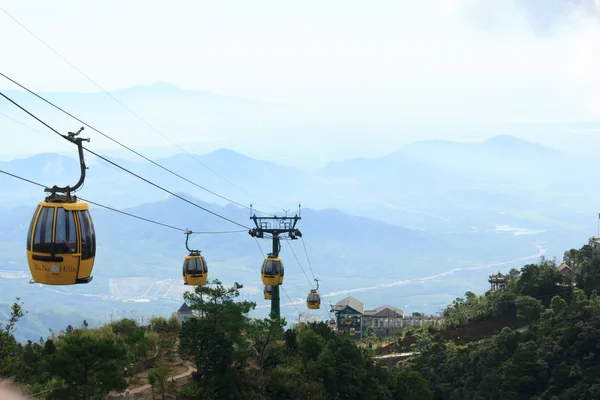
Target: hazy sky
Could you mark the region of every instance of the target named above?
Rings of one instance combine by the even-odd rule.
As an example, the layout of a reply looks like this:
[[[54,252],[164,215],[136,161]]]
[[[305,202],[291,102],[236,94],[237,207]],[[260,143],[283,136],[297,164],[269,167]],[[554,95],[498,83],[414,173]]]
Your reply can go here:
[[[457,0],[327,1],[305,0],[300,2],[270,1],[124,1],[108,0],[100,2],[3,0],[1,6],[107,90],[165,81],[184,88],[293,104],[310,120],[349,121],[377,121],[384,141],[401,135],[400,130],[388,129],[398,123],[450,123],[600,121],[600,0]],[[0,70],[39,91],[95,91],[99,90],[0,10]],[[555,146],[567,138],[565,129],[551,135],[538,129],[521,135],[530,139],[545,139]],[[486,136],[486,132],[445,134],[438,128],[438,137],[472,140]],[[596,134],[591,130],[581,136],[582,140]],[[0,79],[0,89],[13,87]]]

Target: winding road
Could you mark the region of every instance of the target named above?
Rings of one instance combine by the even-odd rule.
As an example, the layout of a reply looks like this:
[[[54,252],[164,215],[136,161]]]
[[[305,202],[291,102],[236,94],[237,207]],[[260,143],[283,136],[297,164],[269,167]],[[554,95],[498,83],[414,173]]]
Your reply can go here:
[[[410,284],[421,283],[463,271],[480,270],[534,259],[538,259],[546,253],[547,249],[539,245],[534,245],[537,249],[537,253],[532,255],[519,258],[507,261],[496,262],[485,265],[473,267],[456,268],[437,274],[421,278],[416,278],[379,284],[371,286],[348,289],[322,294],[321,297],[330,297],[349,294],[358,292],[362,292],[382,289]],[[305,299],[300,299],[296,301],[281,304],[281,306],[294,306],[306,303]],[[262,305],[255,308],[269,308],[271,305]]]

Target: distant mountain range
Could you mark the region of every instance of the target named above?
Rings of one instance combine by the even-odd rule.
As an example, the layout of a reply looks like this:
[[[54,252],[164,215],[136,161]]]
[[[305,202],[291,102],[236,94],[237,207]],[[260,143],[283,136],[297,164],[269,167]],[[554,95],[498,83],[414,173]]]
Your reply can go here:
[[[285,167],[268,160],[257,160],[226,148],[192,158],[184,153],[155,160],[161,164],[223,196],[262,211],[281,213],[284,207],[294,213],[299,202],[303,206],[301,224],[314,271],[326,293],[341,293],[396,282],[398,289],[367,290],[360,296],[367,304],[394,303],[435,312],[438,305],[476,287],[485,287],[485,272],[458,272],[420,284],[419,279],[450,271],[467,271],[471,268],[520,259],[536,253],[539,245],[550,256],[561,256],[565,248],[576,247],[596,231],[596,207],[600,194],[595,182],[594,160],[506,135],[480,143],[459,143],[439,141],[418,142],[379,158],[349,160],[333,163],[316,171]],[[3,291],[0,302],[6,304],[19,295],[31,305],[32,317],[45,312],[49,300],[63,304],[65,316],[73,311],[98,319],[128,306],[120,300],[99,299],[115,292],[145,294],[144,283],[127,289],[115,288],[114,279],[147,278],[151,281],[180,281],[181,258],[184,252],[184,234],[92,206],[99,244],[93,284],[82,287],[53,289],[27,285],[25,278],[2,279]],[[235,230],[239,228],[181,201],[87,154],[88,169],[86,183],[79,195],[84,198],[182,228],[205,231]],[[0,200],[0,271],[26,272],[23,241],[35,204],[44,197],[43,189],[0,174],[3,189]],[[249,296],[262,302],[259,270],[262,255],[246,231],[232,234],[194,236],[194,246],[201,249],[209,262],[211,276],[230,282],[237,279],[247,285]],[[250,226],[250,211],[185,182],[148,163],[114,159],[118,164],[245,226]],[[47,153],[0,163],[0,168],[44,184],[73,184],[79,176],[77,162],[73,157]],[[300,242],[295,241],[293,254],[285,241],[281,250],[286,262],[286,291],[292,299],[304,298],[312,277]],[[167,312],[177,306],[172,300],[136,304],[134,308],[146,314]],[[300,260],[308,277],[297,267],[296,255]],[[271,244],[261,241],[265,253]],[[520,266],[516,261],[501,267]],[[34,332],[39,322],[31,322]]]
[[[254,159],[230,150],[222,149],[203,155],[180,154],[155,160],[207,189],[240,203],[268,211],[280,211],[279,207],[289,208],[301,203],[316,209],[334,207],[353,213],[381,219],[416,229],[446,229],[448,220],[464,228],[472,225],[472,216],[481,222],[489,212],[517,215],[534,212],[596,212],[594,207],[600,200],[600,189],[589,183],[595,180],[595,161],[579,156],[509,136],[499,136],[481,143],[462,143],[439,141],[418,142],[380,158],[354,159],[331,163],[318,171],[308,171],[279,165],[271,161]],[[81,196],[115,207],[129,207],[166,198],[167,194],[87,154],[88,176]],[[50,154],[41,154],[33,157],[0,163],[0,167],[44,184],[73,183],[78,177],[77,162],[72,158]],[[177,178],[148,162],[114,161],[174,192],[187,192],[210,203],[225,204],[229,202]],[[0,204],[9,204],[16,199],[32,201],[43,194],[41,190],[10,178],[0,177],[7,190],[0,197]],[[525,218],[532,223],[540,223],[540,219]],[[555,220],[555,216],[546,216],[545,220]]]
[[[90,323],[101,321],[111,314],[137,310],[137,315],[168,314],[176,308],[177,300],[152,297],[160,288],[146,288],[140,278],[147,278],[149,282],[181,282],[181,268],[183,257],[186,253],[183,233],[93,206],[92,215],[97,232],[98,248],[92,283],[73,287],[44,287],[28,284],[29,278],[23,242],[34,205],[0,208],[0,271],[14,278],[0,278],[3,289],[0,300],[7,308],[10,301],[18,296],[26,303],[31,315],[22,334],[27,338],[43,333],[40,327],[60,328],[65,326],[65,321],[76,325],[84,314]],[[306,208],[301,211],[300,225],[310,258],[309,266],[301,241],[283,241],[281,251],[286,267],[285,294],[293,299],[303,298],[311,287],[313,274],[320,280],[322,294],[335,293],[397,281],[413,280],[440,273],[456,268],[471,268],[495,261],[527,256],[536,251],[529,241],[494,232],[483,233],[476,236],[450,235],[438,236],[385,223],[377,220],[349,215],[334,209],[314,210]],[[209,266],[209,276],[231,284],[234,280],[243,283],[250,299],[263,304],[260,271],[263,255],[245,229],[216,218],[171,196],[159,202],[143,204],[123,211],[186,229],[204,232],[240,230],[236,233],[200,235],[192,236],[190,246],[202,250]],[[197,199],[181,194],[203,207],[250,227],[249,211],[232,205],[222,206],[204,203]],[[409,297],[419,294],[413,289],[405,289],[400,293],[388,292],[390,302],[410,302]],[[148,299],[149,303],[123,303],[115,294],[126,296],[131,292],[130,298]],[[258,240],[264,254],[269,251],[271,244],[269,240]],[[43,315],[50,309],[54,318],[45,325]],[[363,299],[368,301],[371,295],[380,296],[381,292],[367,291]],[[50,304],[61,304],[61,309],[48,308]],[[294,311],[286,307],[286,313]]]

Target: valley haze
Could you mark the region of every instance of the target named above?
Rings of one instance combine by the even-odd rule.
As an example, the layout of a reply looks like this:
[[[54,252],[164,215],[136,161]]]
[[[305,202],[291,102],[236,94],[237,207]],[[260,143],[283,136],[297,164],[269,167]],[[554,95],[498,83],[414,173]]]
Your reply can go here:
[[[561,258],[563,249],[580,246],[595,231],[597,214],[592,199],[599,199],[600,191],[593,186],[574,194],[563,189],[592,179],[590,159],[504,134],[476,144],[445,141],[418,141],[384,156],[331,162],[315,170],[280,165],[272,161],[256,159],[225,148],[193,156],[225,178],[257,196],[245,200],[261,211],[283,214],[271,204],[286,204],[292,213],[297,203],[303,203],[300,225],[315,274],[320,280],[325,308],[349,294],[359,298],[369,307],[392,303],[408,312],[420,311],[434,313],[467,291],[486,291],[488,274],[537,261],[540,256]],[[0,217],[4,224],[0,236],[0,274],[2,311],[5,315],[12,300],[17,296],[27,303],[29,312],[18,332],[20,339],[36,339],[46,334],[48,328],[57,329],[84,319],[95,325],[117,316],[147,318],[156,314],[169,316],[182,302],[181,265],[186,251],[182,234],[92,205],[92,213],[99,240],[93,283],[74,287],[55,287],[30,284],[23,240],[34,206],[43,197],[42,189],[2,175],[0,182],[6,190],[0,200]],[[88,156],[88,173],[81,197],[147,218],[193,230],[210,231],[233,230],[240,228],[222,221]],[[208,261],[210,278],[217,278],[228,284],[238,281],[244,284],[243,296],[259,304],[255,314],[267,316],[268,303],[263,300],[259,269],[263,258],[252,238],[243,229],[233,234],[193,236],[194,247],[200,248]],[[120,164],[213,211],[248,226],[250,211],[207,193],[165,173],[149,163],[115,159]],[[69,183],[77,170],[77,160],[71,155],[44,153],[0,162],[0,168],[48,185]],[[303,306],[310,282],[306,257],[299,241],[281,243],[286,267],[286,295],[282,294],[282,315],[293,321]],[[243,204],[245,193],[203,167],[186,154],[177,154],[154,160],[220,194]],[[259,241],[264,253],[270,248],[270,241]],[[326,319],[327,313],[322,310],[313,316]]]

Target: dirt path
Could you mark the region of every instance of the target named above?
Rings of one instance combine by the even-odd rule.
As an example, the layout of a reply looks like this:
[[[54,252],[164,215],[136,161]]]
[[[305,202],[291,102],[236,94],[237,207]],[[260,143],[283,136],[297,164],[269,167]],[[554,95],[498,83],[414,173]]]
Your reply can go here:
[[[169,377],[168,376],[167,381],[175,380],[176,381],[192,374],[195,370],[192,366],[188,366],[188,370],[185,372],[175,376]],[[147,384],[131,389],[128,390],[130,394],[134,394],[143,392],[151,388],[151,384]],[[126,392],[124,392],[119,395],[122,395]]]

